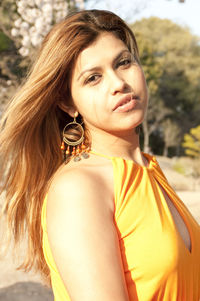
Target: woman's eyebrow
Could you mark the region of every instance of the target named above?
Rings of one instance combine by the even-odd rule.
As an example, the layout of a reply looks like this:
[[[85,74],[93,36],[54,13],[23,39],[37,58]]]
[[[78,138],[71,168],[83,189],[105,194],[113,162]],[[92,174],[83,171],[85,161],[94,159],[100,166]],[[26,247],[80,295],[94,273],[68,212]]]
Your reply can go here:
[[[98,70],[102,67],[99,66],[97,66],[87,69],[83,70],[78,77],[77,80],[81,80],[80,79],[84,73]],[[113,59],[113,63],[112,64],[114,65],[118,59],[122,56],[122,54],[126,53],[130,53],[130,51],[126,49],[124,50],[123,50]]]
[[[123,54],[126,53],[130,54],[130,51],[128,49],[124,49],[126,50],[123,50],[115,57],[113,61],[113,66]]]

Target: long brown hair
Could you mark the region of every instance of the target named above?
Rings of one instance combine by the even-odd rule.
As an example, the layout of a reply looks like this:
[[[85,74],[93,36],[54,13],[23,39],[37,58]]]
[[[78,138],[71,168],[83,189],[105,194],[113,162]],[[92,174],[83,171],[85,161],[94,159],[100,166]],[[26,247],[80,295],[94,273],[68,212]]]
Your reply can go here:
[[[49,278],[49,270],[43,256],[42,244],[41,209],[49,182],[55,172],[62,163],[62,158],[60,149],[61,141],[61,131],[65,124],[72,120],[68,114],[59,109],[58,105],[60,101],[71,102],[70,89],[70,79],[74,64],[80,52],[96,40],[100,33],[105,31],[113,33],[126,44],[129,49],[139,61],[137,45],[133,33],[125,23],[117,16],[111,12],[98,10],[85,10],[71,15],[53,27],[44,40],[38,53],[37,58],[24,83],[19,89],[1,120],[0,147],[0,156],[1,172],[0,179],[5,196],[4,211],[7,216],[8,224],[16,244],[20,241],[22,236],[26,233],[28,234],[28,247],[26,260],[22,263],[21,268],[27,270],[33,267],[42,274],[45,278]]]

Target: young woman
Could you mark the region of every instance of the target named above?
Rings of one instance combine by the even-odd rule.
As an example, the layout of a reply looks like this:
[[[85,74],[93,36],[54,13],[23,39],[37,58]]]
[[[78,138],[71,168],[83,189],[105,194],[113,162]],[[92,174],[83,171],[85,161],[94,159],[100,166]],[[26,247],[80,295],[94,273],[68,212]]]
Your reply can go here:
[[[43,42],[41,49],[34,65],[25,82],[15,96],[2,121],[1,130],[1,162],[4,173],[2,179],[6,193],[6,203],[4,207],[12,231],[17,243],[24,232],[28,232],[28,256],[23,268],[35,267],[43,276],[50,279],[56,301],[145,301],[149,300],[182,301],[198,301],[200,297],[200,228],[184,205],[169,185],[155,158],[141,151],[139,143],[138,127],[143,121],[148,103],[148,91],[138,54],[137,43],[129,27],[117,16],[107,11],[91,10],[79,12],[69,16],[62,22],[54,26]]]

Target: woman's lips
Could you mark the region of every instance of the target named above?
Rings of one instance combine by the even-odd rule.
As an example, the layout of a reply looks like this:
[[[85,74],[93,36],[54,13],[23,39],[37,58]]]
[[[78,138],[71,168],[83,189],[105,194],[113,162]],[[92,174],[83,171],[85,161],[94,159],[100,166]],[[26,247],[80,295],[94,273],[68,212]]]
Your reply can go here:
[[[116,112],[126,112],[131,110],[134,109],[137,104],[138,100],[137,100],[138,98],[136,96],[132,97],[134,96],[129,96],[127,97],[126,97],[119,101],[117,105],[116,106],[113,111]]]

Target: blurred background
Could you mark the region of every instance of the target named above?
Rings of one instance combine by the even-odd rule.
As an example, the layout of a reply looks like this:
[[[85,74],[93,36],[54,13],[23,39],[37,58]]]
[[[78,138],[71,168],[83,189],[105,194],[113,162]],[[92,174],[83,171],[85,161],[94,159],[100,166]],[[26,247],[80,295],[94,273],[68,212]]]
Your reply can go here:
[[[54,24],[60,21],[72,10],[91,9],[95,8],[113,11],[120,16],[129,24],[135,35],[138,43],[141,60],[149,88],[150,100],[148,115],[142,126],[141,137],[141,144],[145,152],[153,153],[157,158],[169,181],[200,224],[200,23],[199,19],[200,5],[200,0],[81,0],[0,0],[0,118],[10,99],[25,76],[28,69],[35,56],[43,38]],[[10,258],[10,254],[8,251],[7,258],[0,262],[1,271],[0,280],[0,300],[52,300],[51,292],[39,286],[40,280],[39,275],[27,274],[15,270],[15,265]],[[31,286],[30,281],[34,281]]]

